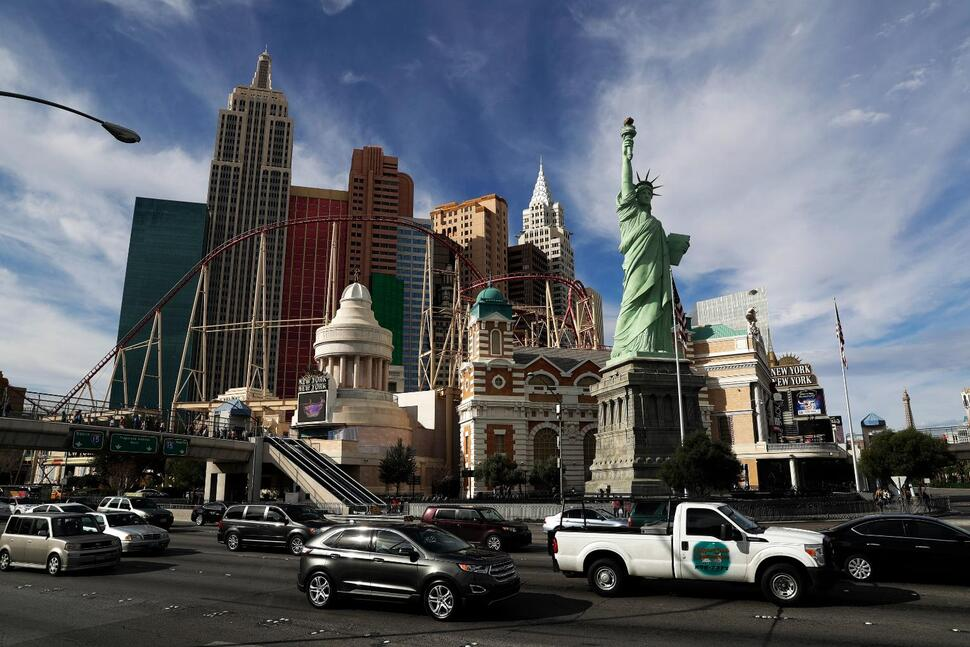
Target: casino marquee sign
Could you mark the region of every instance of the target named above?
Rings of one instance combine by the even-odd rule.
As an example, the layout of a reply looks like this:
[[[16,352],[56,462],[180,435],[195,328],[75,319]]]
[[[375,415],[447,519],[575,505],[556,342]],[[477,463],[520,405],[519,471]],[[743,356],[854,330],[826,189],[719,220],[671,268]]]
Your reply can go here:
[[[810,364],[793,364],[795,365],[778,366],[770,368],[772,381],[778,389],[787,389],[818,385],[818,381]]]

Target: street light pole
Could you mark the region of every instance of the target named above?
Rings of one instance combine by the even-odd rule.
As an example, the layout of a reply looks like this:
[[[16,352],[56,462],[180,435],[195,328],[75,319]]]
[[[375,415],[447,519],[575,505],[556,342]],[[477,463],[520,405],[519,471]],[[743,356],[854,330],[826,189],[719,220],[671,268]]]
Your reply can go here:
[[[561,508],[565,506],[564,479],[563,444],[563,438],[564,430],[562,405],[563,401],[562,393],[555,393],[558,399],[556,407],[559,431],[557,440],[558,450],[559,483],[560,495],[560,500]]]
[[[141,140],[140,136],[133,130],[117,124],[103,120],[70,107],[47,100],[32,96],[9,92],[0,90],[0,96],[2,96],[34,102],[53,107],[82,116],[99,124],[116,139],[124,143],[136,143]]]

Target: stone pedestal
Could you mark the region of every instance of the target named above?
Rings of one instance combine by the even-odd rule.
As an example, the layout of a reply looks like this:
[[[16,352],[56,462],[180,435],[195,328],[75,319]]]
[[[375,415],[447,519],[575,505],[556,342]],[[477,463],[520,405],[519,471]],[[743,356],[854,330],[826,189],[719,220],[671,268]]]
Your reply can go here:
[[[599,424],[596,439],[596,455],[591,467],[592,477],[586,484],[587,493],[596,493],[609,487],[611,493],[643,496],[669,493],[669,489],[659,478],[660,465],[672,455],[681,442],[677,395],[677,369],[680,373],[683,402],[685,436],[703,430],[698,395],[706,379],[691,372],[689,360],[659,355],[622,359],[605,367],[601,382],[590,389],[597,399]]]

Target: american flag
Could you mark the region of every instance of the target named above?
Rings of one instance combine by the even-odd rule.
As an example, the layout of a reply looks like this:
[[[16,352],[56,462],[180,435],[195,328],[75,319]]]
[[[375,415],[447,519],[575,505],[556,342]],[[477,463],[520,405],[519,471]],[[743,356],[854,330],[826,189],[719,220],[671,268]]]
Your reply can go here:
[[[672,279],[673,292],[675,308],[676,332],[677,339],[686,347],[689,339],[688,334],[688,327],[686,314],[685,314],[676,284]]]
[[[837,305],[837,301],[835,305],[836,321],[837,319],[836,333],[840,346],[840,354],[843,367],[847,368],[847,362],[845,352],[845,344],[842,326]]]

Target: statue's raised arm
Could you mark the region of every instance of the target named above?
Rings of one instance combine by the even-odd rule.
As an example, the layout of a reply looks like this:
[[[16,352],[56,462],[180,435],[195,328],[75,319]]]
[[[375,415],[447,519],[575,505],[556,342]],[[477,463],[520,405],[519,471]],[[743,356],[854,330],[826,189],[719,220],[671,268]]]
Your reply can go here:
[[[634,121],[632,117],[627,117],[621,130],[622,148],[621,175],[621,183],[620,192],[621,200],[625,200],[631,196],[635,190],[633,180],[632,161],[634,141],[636,134],[636,130],[633,124]]]

